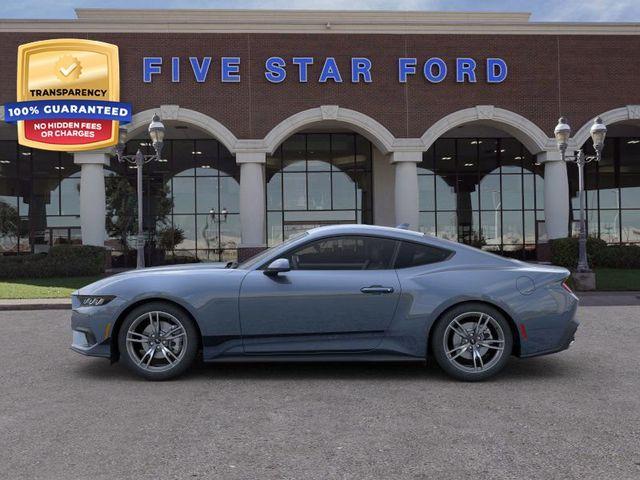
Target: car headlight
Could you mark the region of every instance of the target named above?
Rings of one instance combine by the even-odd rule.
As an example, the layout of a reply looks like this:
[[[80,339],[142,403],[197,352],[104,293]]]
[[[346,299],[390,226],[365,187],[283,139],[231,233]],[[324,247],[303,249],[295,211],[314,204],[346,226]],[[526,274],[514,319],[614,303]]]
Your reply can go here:
[[[78,300],[81,306],[99,306],[104,305],[108,303],[115,298],[115,296],[109,295],[78,295]]]

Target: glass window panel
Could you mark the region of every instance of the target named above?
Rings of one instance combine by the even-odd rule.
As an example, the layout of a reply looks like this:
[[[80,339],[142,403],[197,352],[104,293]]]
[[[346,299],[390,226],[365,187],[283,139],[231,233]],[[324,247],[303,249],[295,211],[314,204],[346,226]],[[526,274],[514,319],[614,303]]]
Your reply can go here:
[[[435,212],[420,212],[419,217],[419,231],[423,232],[423,233],[435,236],[436,235],[435,216]]]
[[[526,244],[536,244],[536,234],[535,232],[536,224],[535,211],[524,211],[524,239]]]
[[[47,227],[80,227],[80,220],[79,216],[48,216],[47,219]]]
[[[237,248],[240,243],[240,218],[238,214],[228,214],[226,221],[220,222],[221,240],[221,247],[226,249]]]
[[[640,174],[621,174],[620,182],[621,206],[623,208],[640,208]]]
[[[220,204],[221,210],[225,209],[230,213],[239,213],[239,183],[234,177],[220,177]]]
[[[282,146],[283,158],[283,171],[287,172],[300,171],[305,171],[306,145],[306,135],[301,134],[297,134],[292,136],[284,142]]]
[[[0,178],[5,177],[16,177],[18,174],[18,163],[17,142],[13,141],[0,141]]]
[[[478,172],[478,148],[486,145],[484,142],[479,144],[483,140],[475,139],[457,139],[457,168],[459,173],[468,172]]]
[[[308,134],[306,137],[306,147],[307,169],[310,171],[329,171],[331,168],[330,160],[331,162],[330,135],[328,134]],[[300,158],[304,158],[303,154]]]
[[[423,153],[422,157],[422,161],[417,165],[418,174],[434,174],[434,158],[435,148],[433,145],[428,151]]]
[[[289,210],[305,210],[307,206],[306,177],[305,173],[292,173],[288,172],[284,174],[283,183],[284,209]]]
[[[466,244],[477,245],[480,241],[479,217],[479,213],[468,210],[458,210],[457,214],[458,236],[458,241]]]
[[[332,174],[333,196],[333,209],[352,209],[356,208],[355,186],[353,181],[348,174],[341,172],[335,172]]]
[[[401,241],[398,256],[395,263],[395,268],[406,268],[430,264],[443,261],[449,258],[452,252],[450,251],[426,245]]]
[[[194,157],[196,164],[196,175],[214,175],[218,174],[218,141],[211,139],[204,140],[195,140]]]
[[[65,178],[60,182],[61,196],[61,215],[80,215],[80,178]]]
[[[544,178],[540,175],[535,175],[536,200],[536,208],[544,210]]]
[[[355,166],[355,135],[351,134],[333,134],[331,137],[331,146],[333,170],[346,171],[352,170]]]
[[[500,175],[487,175],[480,180],[480,202],[482,210],[491,210],[500,209],[501,205],[500,182]]]
[[[456,200],[457,210],[465,210],[478,209],[478,179],[477,175],[459,175],[457,178]]]
[[[478,166],[480,174],[483,175],[494,173],[498,173],[499,164],[498,161],[498,141],[495,139],[482,138],[484,139],[476,139],[479,143],[477,144],[479,152],[479,164]]]
[[[34,178],[32,182],[32,193],[29,204],[30,208],[30,215],[32,218],[37,217],[46,213],[46,215],[59,215],[59,202],[58,179],[36,179]]]
[[[174,213],[195,213],[195,196],[194,192],[195,184],[195,178],[175,177],[173,180],[172,192],[174,205],[173,210]]]
[[[481,227],[484,240],[487,246],[498,247],[502,244],[502,223],[500,211],[496,210],[497,211],[485,211],[481,212]]]
[[[372,208],[372,194],[371,190],[372,186],[372,173],[369,171],[358,171],[351,175],[355,178],[356,192],[356,209],[371,210]]]
[[[372,171],[372,146],[370,142],[364,137],[360,135],[355,135],[356,145],[356,167],[359,169],[363,169],[368,171]]]
[[[59,174],[60,165],[59,164],[59,152],[48,151],[33,149],[31,153],[33,169],[32,173],[33,177],[57,177]]]
[[[436,217],[437,225],[437,237],[443,238],[454,241],[457,241],[457,233],[456,212],[438,212]]]
[[[331,173],[327,172],[323,172],[321,173],[308,173],[308,206],[309,210],[331,210]],[[352,189],[352,197],[353,195],[353,187]]]
[[[196,250],[196,228],[195,215],[173,215],[173,227],[182,229],[185,238],[183,242],[176,246],[175,249],[183,249]]]
[[[267,210],[275,210],[282,209],[282,173],[276,173],[268,180],[267,187]]]
[[[523,191],[524,209],[535,209],[535,175],[523,175]]]
[[[509,245],[521,245],[524,243],[523,222],[523,217],[521,211],[504,211],[502,215],[503,243],[505,249]]]
[[[619,199],[619,194],[614,174],[599,173],[598,177],[599,195],[599,205],[601,209],[615,208],[619,208],[620,204]],[[585,185],[585,189],[589,190],[589,186]]]
[[[620,214],[619,210],[600,210],[600,238],[609,243],[620,243]]]
[[[220,224],[218,215],[208,214],[206,215],[197,215],[197,246],[199,250],[204,250],[206,254],[208,251],[208,257],[211,257],[211,250],[220,248]]]
[[[621,212],[622,241],[626,243],[636,243],[640,242],[640,210],[627,210]]]
[[[353,236],[344,236],[315,241],[300,248],[289,255],[292,269],[301,270],[375,270],[392,268],[390,262],[396,247],[396,241],[391,239]]]
[[[453,186],[447,183],[445,179],[439,175],[435,176],[436,190],[436,202],[438,210],[456,210],[456,195]],[[455,177],[446,177],[448,180],[455,181]]]
[[[74,157],[72,154],[65,152],[60,152],[60,172],[61,176],[65,177],[69,177],[73,175],[77,176],[79,178],[80,174],[81,166],[74,163]],[[117,160],[113,159],[112,162],[117,162]]]
[[[636,138],[625,138],[615,139],[619,141],[620,170],[621,180],[627,173],[633,173],[640,174],[640,137]],[[613,139],[605,141],[605,149],[607,149],[610,143],[612,143],[614,139]]]
[[[196,201],[197,213],[208,214],[212,209],[216,212],[220,212],[221,208],[218,202],[218,177],[200,177],[196,179]]]
[[[163,150],[163,157],[170,159],[170,171],[177,176],[191,176],[195,174],[194,165],[194,156],[193,152],[195,151],[194,141],[188,140],[174,140],[170,142],[171,144],[171,151],[165,152]],[[169,152],[172,156],[168,156]]]
[[[419,199],[419,210],[435,210],[435,181],[433,175],[418,175]]]
[[[512,210],[522,210],[522,177],[519,175],[502,175],[502,199],[503,203],[502,208]]]
[[[456,172],[456,165],[455,158],[456,148],[454,139],[439,139],[435,145],[435,170],[438,175],[454,175]]]
[[[515,139],[509,138],[501,138],[499,144],[500,159],[502,167],[501,172],[509,174],[514,173],[518,174],[522,172],[522,166],[524,157],[523,152],[523,148],[520,142]]]
[[[233,177],[239,182],[240,168],[238,164],[237,164],[235,156],[230,153],[227,148],[222,145],[219,145],[219,149],[218,170],[220,175],[225,176],[229,176]]]
[[[282,212],[267,212],[267,240],[268,246],[272,246],[280,243],[283,241],[282,236]]]

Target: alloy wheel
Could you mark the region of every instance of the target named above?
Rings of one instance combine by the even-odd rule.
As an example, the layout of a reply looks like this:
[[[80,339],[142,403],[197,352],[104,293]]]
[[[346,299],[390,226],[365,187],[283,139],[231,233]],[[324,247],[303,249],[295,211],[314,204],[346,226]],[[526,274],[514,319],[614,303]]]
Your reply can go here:
[[[169,370],[179,364],[186,352],[188,339],[185,327],[179,319],[169,313],[161,311],[151,311],[141,315],[133,321],[127,331],[125,340],[127,351],[131,359],[139,368],[152,372],[161,372]]]
[[[500,361],[504,353],[505,343],[505,335],[502,328],[495,318],[483,312],[465,312],[452,319],[446,327],[443,339],[444,352],[448,361],[457,369],[470,373],[479,373],[487,371]]]

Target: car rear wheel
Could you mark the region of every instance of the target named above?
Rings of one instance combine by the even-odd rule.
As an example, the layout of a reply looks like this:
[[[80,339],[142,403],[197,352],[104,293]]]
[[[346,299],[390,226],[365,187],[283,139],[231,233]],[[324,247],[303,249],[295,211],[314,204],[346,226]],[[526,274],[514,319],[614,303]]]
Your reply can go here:
[[[513,348],[513,339],[511,329],[508,322],[498,310],[490,306],[479,303],[468,303],[453,308],[442,316],[435,327],[432,339],[432,346],[435,359],[441,368],[450,375],[462,381],[477,381],[486,379],[498,373],[506,364]]]
[[[153,302],[141,306],[135,309],[128,314],[119,332],[118,341],[120,356],[126,366],[137,374],[149,380],[164,380],[176,377],[181,374],[193,363],[198,351],[198,333],[191,319],[180,309],[170,304],[159,302]]]

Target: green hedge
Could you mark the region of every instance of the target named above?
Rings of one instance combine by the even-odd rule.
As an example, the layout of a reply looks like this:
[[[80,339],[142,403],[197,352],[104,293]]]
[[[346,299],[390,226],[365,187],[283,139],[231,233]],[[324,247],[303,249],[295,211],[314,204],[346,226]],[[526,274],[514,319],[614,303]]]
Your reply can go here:
[[[587,254],[589,265],[593,268],[640,268],[640,246],[634,245],[607,245],[605,241],[594,237],[588,237],[587,242]],[[551,263],[571,269],[575,269],[578,259],[578,238],[566,238],[551,241]]]
[[[49,253],[11,256],[0,256],[0,278],[8,279],[17,278],[35,278],[100,275],[105,269],[106,248],[91,246],[65,245],[58,245],[51,248]]]

